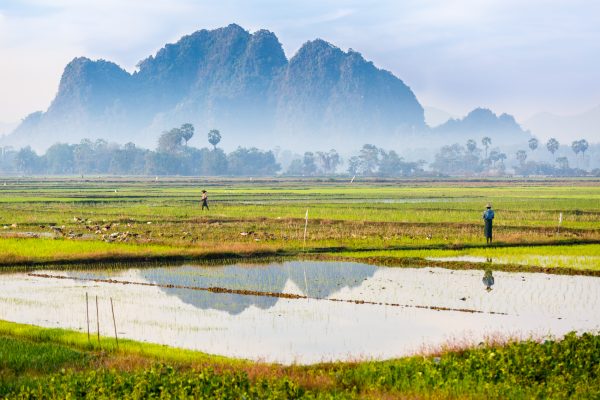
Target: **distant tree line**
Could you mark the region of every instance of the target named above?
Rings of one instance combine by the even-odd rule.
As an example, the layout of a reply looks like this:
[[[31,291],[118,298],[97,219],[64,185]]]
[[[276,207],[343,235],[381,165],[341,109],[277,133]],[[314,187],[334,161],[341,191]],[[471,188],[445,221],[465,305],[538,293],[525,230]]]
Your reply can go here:
[[[196,148],[186,145],[194,134],[194,127],[190,124],[186,124],[165,132],[159,137],[157,149],[154,151],[138,147],[133,143],[119,145],[100,139],[93,141],[85,139],[78,144],[70,144],[58,143],[53,145],[42,155],[38,155],[29,146],[16,151],[1,147],[0,156],[0,171],[8,173],[72,175],[77,174],[154,175],[182,175],[195,176],[200,175],[267,176],[276,174],[281,168],[271,151],[264,151],[254,148],[239,148],[228,154],[216,146],[221,140],[220,132],[212,129],[208,134],[208,141],[214,148]]]
[[[338,167],[343,163],[341,158],[335,149],[325,152],[305,152],[303,157],[294,159],[291,163],[286,172],[287,175],[296,176],[322,176],[333,175],[340,172],[354,176],[377,177],[395,177],[421,175],[425,173],[423,169],[426,161],[410,162],[406,161],[394,151],[387,151],[370,144],[365,144],[360,150],[358,155],[350,157],[347,161],[347,169],[341,172]]]
[[[519,175],[576,176],[592,175],[600,176],[600,168],[587,172],[582,168],[589,145],[585,139],[572,141],[570,148],[575,156],[576,167],[571,166],[558,141],[552,138],[545,143],[546,155],[555,162],[527,160],[530,155],[541,151],[538,139],[532,138],[527,142],[529,150],[521,149],[508,153],[492,146],[492,138],[485,136],[478,142],[472,138],[463,145],[458,143],[441,147],[428,167],[426,161],[407,161],[392,150],[386,150],[367,143],[357,153],[344,161],[336,150],[309,152],[294,157],[283,171],[273,152],[250,148],[239,147],[228,154],[217,147],[221,140],[221,132],[215,129],[208,132],[207,139],[212,148],[197,148],[187,145],[196,132],[192,124],[187,123],[161,133],[155,151],[137,147],[133,142],[120,145],[100,139],[93,141],[85,139],[78,144],[57,143],[51,146],[43,155],[39,155],[28,146],[17,151],[6,147],[0,147],[0,173],[68,175],[102,174],[125,175],[240,176],[271,176],[282,173],[289,176],[331,176],[339,174],[368,177],[393,177],[454,175],[459,176],[488,175],[504,175],[509,172]]]
[[[468,140],[465,145],[455,144],[443,146],[435,156],[434,161],[431,165],[432,170],[448,175],[478,175],[482,174],[505,175],[507,170],[506,160],[513,160],[512,168],[515,174],[524,176],[535,175],[558,176],[583,176],[591,174],[596,176],[600,176],[600,168],[588,172],[579,165],[573,167],[569,165],[569,159],[564,155],[559,156],[556,154],[560,147],[560,143],[555,138],[551,138],[546,142],[545,146],[554,162],[540,161],[527,161],[528,157],[538,149],[540,144],[538,138],[531,138],[528,142],[529,152],[524,149],[518,149],[511,157],[496,147],[488,151],[492,144],[491,138],[484,136],[481,140],[482,149],[478,147],[478,143],[473,139]],[[590,144],[584,139],[572,141],[570,147],[578,164],[584,161],[586,152]],[[581,158],[577,157],[581,153]]]

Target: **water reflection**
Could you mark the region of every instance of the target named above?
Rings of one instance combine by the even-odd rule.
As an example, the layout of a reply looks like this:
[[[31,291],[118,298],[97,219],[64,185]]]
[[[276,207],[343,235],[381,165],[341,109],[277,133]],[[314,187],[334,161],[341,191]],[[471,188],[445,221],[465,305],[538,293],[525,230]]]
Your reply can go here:
[[[354,288],[360,285],[368,278],[373,276],[377,268],[371,265],[354,263],[329,263],[302,261],[293,261],[266,265],[244,264],[221,266],[185,266],[139,269],[131,280],[149,282],[161,285],[190,286],[207,288],[215,287],[263,292],[300,294],[313,298],[324,298],[344,288]],[[242,295],[227,293],[221,293],[217,296],[209,292],[185,289],[160,287],[160,290],[169,295],[176,296],[185,303],[200,309],[211,309],[225,311],[233,315],[239,314],[251,306],[264,310],[273,307],[280,299],[275,297]],[[111,278],[121,280],[120,271],[86,271],[84,272],[70,272],[69,276],[83,278]]]
[[[495,280],[493,276],[492,270],[488,269],[489,270],[485,270],[484,276],[482,279],[482,281],[486,287],[486,289],[489,293],[492,289],[493,284],[494,286]]]

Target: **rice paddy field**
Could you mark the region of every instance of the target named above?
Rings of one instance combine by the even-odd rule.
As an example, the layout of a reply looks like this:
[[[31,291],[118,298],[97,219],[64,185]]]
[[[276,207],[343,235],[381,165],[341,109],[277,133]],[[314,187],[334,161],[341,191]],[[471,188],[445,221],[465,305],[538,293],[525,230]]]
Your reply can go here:
[[[6,179],[0,182],[0,264],[11,265],[56,261],[86,261],[124,257],[139,258],[182,257],[205,258],[214,253],[217,258],[229,255],[276,254],[314,254],[354,256],[363,258],[367,255],[427,259],[471,255],[475,257],[490,256],[499,262],[528,266],[540,264],[546,267],[599,270],[600,218],[600,181],[594,180],[553,181],[397,181],[369,182],[272,180],[262,181],[172,180],[49,179],[31,180]],[[491,250],[485,247],[481,215],[487,202],[491,202],[496,212],[495,227],[495,245]],[[208,189],[210,210],[200,210],[200,191]],[[305,238],[304,227],[308,209],[308,222]]]
[[[17,398],[111,397],[224,398],[597,398],[600,382],[600,179],[460,180],[348,180],[132,178],[9,178],[0,180],[0,397]],[[489,202],[495,210],[493,245],[484,243],[482,213]],[[208,190],[210,211],[200,209],[201,189]]]

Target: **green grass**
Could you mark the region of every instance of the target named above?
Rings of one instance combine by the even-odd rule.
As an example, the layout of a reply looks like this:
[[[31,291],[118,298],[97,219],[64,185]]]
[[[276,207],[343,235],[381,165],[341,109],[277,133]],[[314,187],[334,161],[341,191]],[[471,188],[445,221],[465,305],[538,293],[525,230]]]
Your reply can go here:
[[[264,180],[256,181],[173,178],[160,180],[127,178],[69,179],[50,178],[46,179],[7,179],[7,186],[0,186],[0,265],[104,261],[182,258],[199,258],[222,255],[245,255],[317,253],[351,250],[346,257],[362,257],[361,251],[375,251],[391,257],[433,257],[441,249],[475,247],[483,245],[481,214],[485,203],[491,201],[496,209],[495,236],[498,243],[513,246],[600,243],[600,181],[591,179],[501,180],[427,181],[414,180],[362,181],[351,185],[345,180],[332,181]],[[598,269],[598,262],[594,255],[585,258],[569,255],[503,252],[491,256],[499,261],[527,265],[539,264],[561,268]],[[202,211],[198,205],[201,188],[209,188],[211,212]],[[64,236],[72,235],[71,239],[50,240],[43,237],[57,234],[49,226],[63,227]],[[130,232],[125,242],[106,243],[107,235]],[[304,215],[309,209],[308,236],[304,244]],[[561,233],[557,235],[558,216],[563,213]],[[38,239],[17,239],[38,234]],[[489,250],[472,250],[476,256]]]
[[[8,370],[18,374],[29,372],[41,373],[54,372],[59,370],[66,365],[70,366],[83,365],[87,357],[82,351],[75,350],[66,346],[53,343],[39,343],[7,336],[0,336],[0,370]]]
[[[461,249],[460,250],[444,249],[393,250],[389,251],[355,252],[340,252],[335,255],[357,258],[357,259],[379,257],[437,259],[443,262],[445,258],[452,259],[459,257],[465,257],[465,262],[470,257],[487,262],[502,264],[512,264],[526,266],[537,266],[545,268],[566,268],[580,270],[600,271],[600,245],[592,244],[591,245],[535,246],[485,247]]]
[[[3,357],[0,363],[0,396],[7,398],[184,398],[247,399],[382,398],[566,398],[591,399],[600,397],[600,335],[586,334],[579,336],[571,333],[561,340],[490,343],[475,349],[447,349],[438,354],[403,358],[380,362],[337,363],[308,366],[283,366],[255,363],[246,363],[190,351],[127,341],[118,350],[104,338],[101,347],[87,344],[87,338],[80,333],[0,322],[0,350]]]

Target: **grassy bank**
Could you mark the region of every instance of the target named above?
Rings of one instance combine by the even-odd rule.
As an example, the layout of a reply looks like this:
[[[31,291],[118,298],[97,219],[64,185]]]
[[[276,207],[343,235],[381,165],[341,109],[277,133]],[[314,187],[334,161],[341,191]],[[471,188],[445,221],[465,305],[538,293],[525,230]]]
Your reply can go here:
[[[202,246],[188,247],[171,246],[162,244],[146,243],[110,243],[94,240],[66,240],[61,238],[53,239],[29,238],[1,238],[0,243],[0,267],[5,266],[49,265],[118,262],[176,261],[239,258],[240,257],[261,257],[278,254],[278,250],[275,246],[238,243],[228,243],[219,245],[211,244]]]
[[[459,264],[467,264],[482,268],[492,268],[503,269],[503,266],[510,266],[509,270],[534,271],[542,269],[546,272],[555,272],[568,271],[574,274],[592,272],[600,272],[600,244],[588,244],[586,245],[577,245],[503,246],[498,247],[490,246],[472,247],[460,249],[419,249],[372,251],[365,252],[357,251],[336,253],[337,256],[359,260],[383,258],[390,260],[397,259],[400,263],[404,260],[412,260],[415,264],[446,265],[446,263]]]
[[[246,362],[207,355],[202,353],[128,341],[123,341],[117,350],[112,339],[103,338],[100,344],[88,344],[86,334],[0,322],[0,396],[12,398],[244,398],[290,399],[297,398],[582,398],[597,398],[600,394],[600,336],[588,334],[578,336],[570,334],[560,341],[491,343],[475,349],[449,349],[433,354],[380,362],[371,361],[283,367],[279,365]]]

